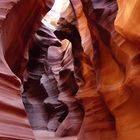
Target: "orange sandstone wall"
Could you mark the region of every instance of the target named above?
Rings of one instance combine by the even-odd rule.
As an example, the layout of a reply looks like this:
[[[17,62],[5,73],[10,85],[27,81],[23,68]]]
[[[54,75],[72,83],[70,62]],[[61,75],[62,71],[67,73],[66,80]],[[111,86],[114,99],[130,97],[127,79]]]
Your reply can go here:
[[[95,55],[96,61],[95,60],[96,65],[97,91],[101,94],[114,118],[118,140],[135,140],[133,139],[140,140],[140,133],[139,135],[140,128],[140,114],[139,110],[140,106],[140,101],[139,103],[140,97],[139,93],[140,91],[140,59],[139,36],[139,14],[140,2],[137,0],[135,2],[125,1],[127,0],[122,1],[118,0],[118,1],[113,0],[109,1],[105,0],[99,1],[81,0],[83,4],[83,9],[86,16],[93,41],[97,42],[96,46],[93,46],[96,51]],[[117,14],[117,3],[119,9]],[[115,28],[114,25],[114,20],[115,22]],[[90,135],[88,138],[91,139]],[[117,34],[116,29],[118,32]]]

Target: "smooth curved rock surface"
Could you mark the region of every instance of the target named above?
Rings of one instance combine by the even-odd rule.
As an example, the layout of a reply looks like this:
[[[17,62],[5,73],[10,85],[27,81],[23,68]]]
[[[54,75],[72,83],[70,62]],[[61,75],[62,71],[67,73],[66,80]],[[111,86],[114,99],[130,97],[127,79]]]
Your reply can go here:
[[[100,1],[93,1],[93,6],[95,6],[95,9],[92,8],[92,11],[89,12],[88,4],[92,5],[90,1],[82,0],[84,7],[85,14],[88,20],[88,24],[92,35],[92,39],[98,42],[94,48],[96,51],[96,67],[97,79],[98,79],[97,83],[97,87],[98,91],[103,97],[109,109],[113,115],[115,119],[116,128],[117,134],[119,140],[126,140],[139,139],[140,135],[138,133],[140,129],[139,124],[140,120],[138,119],[140,114],[137,108],[139,105],[138,101],[140,97],[138,93],[139,89],[138,85],[139,81],[137,78],[139,77],[139,55],[140,51],[137,45],[134,44],[137,42],[133,40],[135,43],[129,42],[129,35],[125,35],[126,39],[120,36],[115,30],[113,25],[114,23],[115,15],[117,11],[116,5],[117,5],[116,1],[104,1],[104,3]],[[96,12],[100,10],[101,12],[99,17],[99,14],[96,20]],[[106,14],[108,18],[104,19],[104,17]],[[123,23],[118,26],[123,27]],[[99,8],[100,9],[96,10],[98,4]],[[108,10],[110,14],[110,18],[108,15]],[[124,33],[119,30],[122,35]],[[128,1],[125,3],[130,4]],[[120,13],[118,13],[118,19]],[[122,8],[119,12],[123,9]],[[121,24],[121,18],[120,21]],[[131,32],[132,28],[130,31]]]
[[[133,1],[129,0],[91,0],[71,0],[74,9],[78,27],[82,41],[82,46],[85,53],[90,59],[91,63],[87,63],[86,57],[83,57],[86,62],[80,63],[83,68],[80,72],[83,77],[79,77],[86,80],[85,86],[82,85],[77,95],[82,102],[85,111],[85,115],[78,139],[83,140],[109,140],[115,139],[117,134],[117,140],[140,140],[140,114],[139,110],[140,106],[140,94],[139,96],[140,88],[140,56],[139,41],[140,43],[139,34],[139,14],[140,2],[137,0]],[[37,26],[40,16],[40,12],[46,3],[46,2],[40,0],[33,0],[28,2],[24,0],[1,0],[0,3],[0,35],[0,60],[1,64],[0,69],[0,108],[1,106],[0,115],[0,139],[25,139],[30,140],[35,138],[30,127],[21,98],[22,85],[20,80],[23,80],[23,73],[26,67],[28,56],[28,48],[32,46],[31,34],[38,28]],[[59,82],[59,71],[70,67],[74,72],[79,69],[73,69],[73,66],[71,67],[73,60],[70,47],[65,50],[66,54],[61,50],[50,49],[50,64],[53,68],[53,72],[58,82]],[[33,90],[37,95],[33,94],[35,98],[33,98],[29,101],[35,104],[39,102],[41,105],[46,95],[42,97],[38,96],[41,91]],[[62,13],[62,15],[69,15],[71,17],[71,7],[66,13]],[[49,8],[51,7],[54,1],[51,0],[47,2]],[[95,92],[96,97],[88,96]],[[63,59],[55,56],[60,52],[59,56],[65,58]],[[55,65],[52,61],[56,60],[57,68],[53,65]],[[84,87],[88,88],[88,90],[84,90]],[[38,115],[39,110],[35,111]],[[41,83],[38,81],[37,86]],[[106,128],[106,132],[102,130]],[[57,52],[54,54],[51,52]]]
[[[21,94],[22,90],[22,86],[21,81],[17,76],[21,77],[23,73],[23,69],[25,66],[23,59],[25,55],[25,53],[24,53],[28,46],[31,35],[35,29],[35,26],[40,22],[38,22],[41,15],[42,8],[45,6],[44,1],[35,1],[35,0],[28,2],[24,0],[2,0],[0,3],[1,14],[0,19],[1,23],[0,34],[0,59],[1,63],[0,70],[0,122],[0,139],[16,139],[21,140],[19,139],[33,140],[34,138],[33,133],[26,115],[25,109],[22,102]],[[25,12],[25,8],[26,6],[26,10]],[[30,32],[28,32],[29,30],[30,28]]]
[[[138,13],[139,12],[140,2],[139,0],[135,0],[134,2],[125,0],[123,1],[119,0],[117,1],[118,3],[118,12],[117,16],[115,20],[115,27],[118,32],[127,39],[133,42],[134,43],[139,43],[140,41],[140,35],[139,33],[140,29],[140,25],[137,23],[139,23],[140,15],[136,13]]]

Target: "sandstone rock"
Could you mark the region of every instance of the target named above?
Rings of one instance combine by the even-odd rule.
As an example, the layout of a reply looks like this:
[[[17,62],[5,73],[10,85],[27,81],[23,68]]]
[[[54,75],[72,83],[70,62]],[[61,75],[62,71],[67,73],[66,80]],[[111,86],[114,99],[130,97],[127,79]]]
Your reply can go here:
[[[98,90],[104,98],[107,105],[109,109],[112,113],[115,118],[116,130],[118,135],[118,139],[127,140],[135,139],[139,139],[139,133],[138,135],[139,128],[136,124],[134,120],[139,114],[135,106],[139,106],[139,103],[137,103],[138,95],[136,94],[138,90],[136,82],[130,86],[128,80],[133,81],[134,79],[139,83],[133,75],[131,78],[131,71],[136,76],[139,72],[138,63],[137,64],[137,70],[135,70],[131,67],[134,63],[132,62],[136,61],[138,62],[138,58],[139,51],[136,45],[133,44],[126,40],[116,33],[113,27],[114,19],[115,12],[118,12],[116,7],[114,12],[115,1],[106,1],[106,3],[99,2],[95,1],[97,2],[92,4],[95,5],[98,3],[104,14],[108,15],[108,14],[105,9],[110,9],[110,17],[108,16],[108,19],[104,19],[102,14],[98,18],[99,24],[96,20],[96,18],[88,13],[88,7],[84,6],[84,10],[87,17],[93,40],[97,40],[98,43],[96,47],[97,51],[96,57],[98,56],[96,61],[97,67],[96,71],[98,80],[97,86]],[[94,15],[96,14],[96,10],[92,9]],[[86,1],[82,0],[83,4],[86,5]],[[107,26],[107,21],[109,21],[110,26]],[[103,33],[106,38],[101,37]],[[129,114],[130,109],[134,111]],[[123,32],[119,30],[123,36]],[[139,124],[139,120],[137,120],[137,124]],[[129,22],[128,25],[132,25]],[[128,110],[125,113],[124,110]],[[135,56],[137,58],[134,60]],[[129,39],[129,33],[128,36]],[[120,21],[121,23],[121,18]],[[128,71],[129,68],[129,73]]]
[[[74,97],[78,90],[78,86],[75,80],[74,74],[71,70],[67,69],[63,69],[65,70],[60,71],[60,78],[58,86],[60,92],[58,100],[59,100],[65,103],[68,108],[68,114],[64,120],[60,125],[57,130],[55,134],[56,137],[72,136],[76,136],[78,134],[81,127],[83,112],[82,114],[82,109],[80,108],[80,104],[78,102],[75,97]]]
[[[59,24],[58,29],[54,32],[58,38],[62,39],[66,38],[70,40],[72,44],[72,51],[74,59],[74,69],[76,81],[79,87],[79,89],[76,95],[76,99],[77,97],[82,103],[85,112],[84,119],[81,130],[79,135],[79,139],[90,139],[95,136],[95,139],[99,139],[102,132],[104,133],[101,139],[116,139],[116,133],[113,119],[110,118],[113,118],[110,112],[108,110],[107,112],[107,107],[103,102],[101,96],[97,92],[96,79],[96,75],[90,59],[84,52],[83,48],[81,44],[81,38],[79,33],[76,27],[69,23],[67,23],[63,18]],[[97,110],[104,116],[104,118],[100,120],[102,122],[97,122],[96,117],[97,115],[98,117],[98,113],[93,114],[94,109]],[[67,97],[68,97],[69,101],[70,95],[66,96],[65,95],[63,99],[69,107],[69,104],[67,100]],[[94,123],[95,122],[98,124],[95,124],[96,126],[97,125],[94,129]],[[100,106],[100,109],[98,110],[98,105]],[[111,135],[106,135],[106,133],[108,133]],[[93,126],[91,123],[88,122],[93,122]],[[91,115],[89,117],[88,113],[89,114]],[[98,125],[101,127],[97,127]],[[73,36],[75,35],[76,37]],[[85,101],[88,100],[87,102]]]
[[[139,10],[140,2],[137,0],[133,1],[107,0],[71,0],[72,7],[64,1],[61,15],[71,21],[74,19],[77,27],[69,26],[67,31],[72,34],[67,37],[72,43],[72,47],[69,42],[62,44],[63,48],[54,48],[60,43],[54,35],[51,41],[52,33],[46,35],[50,29],[45,26],[41,26],[38,31],[37,30],[40,23],[41,13],[46,13],[52,6],[55,0],[41,1],[41,0],[25,2],[25,0],[0,0],[0,58],[1,62],[0,71],[0,92],[1,96],[0,101],[0,139],[34,139],[34,137],[29,123],[26,114],[21,98],[22,87],[21,80],[26,79],[24,74],[28,74],[25,70],[27,65],[29,48],[33,47],[29,53],[30,61],[28,66],[29,74],[28,84],[25,84],[23,97],[23,101],[27,110],[29,118],[33,128],[46,129],[47,127],[48,116],[44,102],[55,103],[55,108],[53,108],[48,127],[56,130],[59,125],[59,129],[55,132],[57,136],[76,135],[80,129],[78,140],[113,140],[117,138],[119,140],[139,140],[140,122],[139,104],[140,80],[140,72],[139,25]],[[44,59],[47,62],[46,67],[51,66],[51,73],[47,72],[43,82],[46,92],[40,84],[40,79],[44,71]],[[62,78],[63,73],[67,69],[73,70],[75,80],[79,87],[78,92],[74,91],[76,88],[73,80],[66,80],[73,78],[70,74],[66,75]],[[63,101],[69,109],[69,113],[67,117],[63,117],[61,125],[58,120],[65,109],[60,105]],[[78,98],[84,110],[84,119],[80,130],[82,117],[81,112],[77,103]],[[60,37],[66,38],[67,34],[61,31]],[[76,29],[76,32],[73,34],[70,29]],[[30,36],[37,31],[33,39]],[[52,18],[54,23],[56,25],[56,19]],[[68,121],[72,119],[73,125]],[[51,82],[46,81],[51,77]],[[61,92],[59,96],[58,87]],[[45,98],[49,95],[51,98]],[[41,42],[40,46],[36,45]],[[46,53],[48,54],[46,60]],[[73,38],[75,39],[73,43]],[[60,101],[58,101],[58,96]]]
[[[22,102],[21,95],[22,89],[21,82],[17,76],[22,77],[23,71],[23,67],[25,67],[25,65],[24,61],[22,61],[24,57],[24,52],[27,48],[29,42],[28,42],[31,35],[35,28],[35,23],[37,26],[38,19],[40,18],[41,10],[44,6],[42,1],[32,1],[28,2],[24,0],[12,0],[3,1],[3,0],[0,3],[1,10],[0,15],[1,13],[0,20],[1,27],[0,30],[1,33],[0,38],[0,56],[1,64],[0,69],[1,67],[0,78],[0,95],[1,93],[0,100],[0,104],[1,108],[0,113],[0,139],[20,139],[33,140],[34,138],[29,122],[26,115],[25,109]],[[26,10],[25,12],[25,8],[26,6]],[[30,32],[28,32],[29,30],[30,28]],[[29,15],[30,12],[30,17]],[[28,16],[28,21],[27,19]]]

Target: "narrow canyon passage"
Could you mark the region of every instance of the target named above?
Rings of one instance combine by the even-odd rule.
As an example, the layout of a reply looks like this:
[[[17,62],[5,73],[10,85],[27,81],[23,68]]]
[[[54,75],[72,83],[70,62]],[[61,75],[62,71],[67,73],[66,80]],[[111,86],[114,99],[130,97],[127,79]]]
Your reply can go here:
[[[139,45],[140,41],[140,33],[139,16],[140,2],[136,0],[133,2],[125,0],[122,1],[118,0],[33,0],[29,1],[25,0],[0,0],[0,140],[140,140],[140,93],[140,49]]]

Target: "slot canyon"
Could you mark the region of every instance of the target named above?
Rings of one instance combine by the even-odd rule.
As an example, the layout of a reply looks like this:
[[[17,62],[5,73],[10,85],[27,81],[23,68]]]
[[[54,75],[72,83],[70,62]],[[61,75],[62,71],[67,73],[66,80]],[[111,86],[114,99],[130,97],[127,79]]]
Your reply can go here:
[[[0,140],[140,140],[140,61],[140,27],[139,23],[140,19],[140,0],[45,0],[0,0]]]

